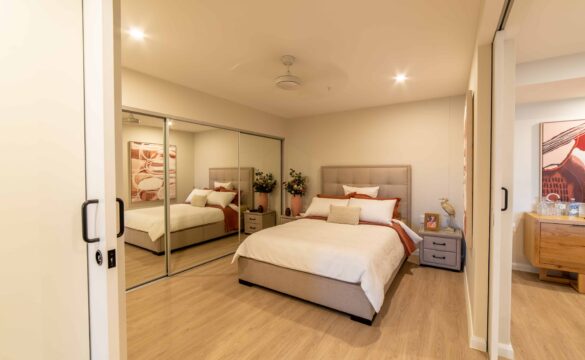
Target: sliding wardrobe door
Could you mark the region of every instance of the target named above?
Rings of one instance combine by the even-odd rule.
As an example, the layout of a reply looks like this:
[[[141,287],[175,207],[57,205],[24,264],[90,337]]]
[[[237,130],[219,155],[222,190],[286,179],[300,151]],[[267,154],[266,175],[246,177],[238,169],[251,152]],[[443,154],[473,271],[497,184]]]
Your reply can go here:
[[[277,139],[243,133],[240,133],[240,167],[251,169],[254,175],[253,183],[253,196],[248,198],[247,202],[240,204],[244,213],[243,220],[244,218],[243,231],[240,238],[243,240],[250,234],[264,228],[277,225],[280,222],[282,190],[281,181],[281,140]]]
[[[250,193],[249,182],[246,189],[240,187],[240,172],[238,166],[238,132],[173,119],[169,121],[168,145],[169,159],[168,176],[170,253],[169,273],[176,273],[234,252],[238,242],[239,214],[238,202],[240,196]]]
[[[125,111],[123,115],[122,135],[123,143],[122,150],[123,173],[117,176],[124,176],[124,201],[126,205],[125,218],[125,263],[126,289],[131,288],[167,275],[165,254],[166,244],[165,210],[164,201],[165,197],[164,148],[164,119],[136,114]]]

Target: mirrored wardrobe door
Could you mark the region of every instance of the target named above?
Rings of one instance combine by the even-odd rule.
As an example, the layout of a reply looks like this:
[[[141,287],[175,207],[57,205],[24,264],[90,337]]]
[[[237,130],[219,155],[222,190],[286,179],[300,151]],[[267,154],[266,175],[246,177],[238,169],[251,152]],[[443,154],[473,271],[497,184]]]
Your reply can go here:
[[[253,185],[253,200],[246,204],[242,204],[243,217],[243,232],[239,240],[243,241],[248,235],[268,227],[274,226],[280,223],[282,190],[281,181],[281,140],[277,139],[243,133],[240,133],[240,151],[239,155],[241,169],[249,168],[253,170],[254,174]]]
[[[169,149],[169,200],[170,274],[175,273],[226,255],[235,251],[238,243],[239,213],[239,196],[244,196],[252,190],[241,188],[238,164],[238,132],[176,120],[173,119],[169,127],[168,145]]]
[[[131,288],[162,277],[166,276],[165,243],[166,245],[165,230],[164,195],[165,190],[164,175],[164,119],[127,112],[123,112],[122,141],[121,156],[123,172],[117,176],[123,176],[125,210],[125,233],[124,238],[126,289]]]

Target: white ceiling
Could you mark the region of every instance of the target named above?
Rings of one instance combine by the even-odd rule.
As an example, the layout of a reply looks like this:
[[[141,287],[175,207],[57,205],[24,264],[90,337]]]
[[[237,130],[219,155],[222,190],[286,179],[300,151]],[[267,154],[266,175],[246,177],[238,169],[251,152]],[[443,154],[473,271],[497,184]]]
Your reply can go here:
[[[283,117],[289,118],[461,94],[466,90],[476,33],[480,0],[417,0],[399,1],[379,0],[357,1],[331,0],[299,0],[286,2],[271,0],[177,0],[171,1],[149,0],[122,0],[122,30],[137,26],[145,31],[146,37],[141,43],[122,33],[122,62],[123,66]],[[299,59],[290,70],[304,80],[303,88],[293,92],[277,89],[272,80],[285,71],[279,59],[282,54],[292,54]],[[391,79],[397,72],[406,72],[410,79],[404,84],[398,85]]]
[[[514,0],[512,11],[506,26],[506,31],[510,32],[516,40],[517,52],[517,62],[522,63],[555,57],[585,52],[585,0]]]

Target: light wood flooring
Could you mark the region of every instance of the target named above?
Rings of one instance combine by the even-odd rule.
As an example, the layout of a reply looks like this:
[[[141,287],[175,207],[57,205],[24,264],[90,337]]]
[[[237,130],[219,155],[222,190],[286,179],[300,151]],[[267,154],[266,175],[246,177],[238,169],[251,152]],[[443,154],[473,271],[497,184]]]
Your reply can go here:
[[[404,265],[388,292],[384,306],[371,327],[350,320],[347,315],[259,287],[247,287],[237,283],[237,264],[230,264],[231,255],[174,276],[127,293],[128,359],[486,359],[485,354],[468,348],[463,273],[459,273],[419,266],[409,261]]]
[[[239,243],[238,235],[236,234],[178,250],[172,251],[171,256],[171,273],[177,272],[222,256],[235,252]],[[165,255],[156,255],[149,251],[129,244],[125,244],[126,288],[129,288],[138,285],[165,275]],[[246,235],[241,233],[241,241],[245,239]]]
[[[528,359],[532,360],[547,359],[585,359],[585,295],[577,293],[572,287],[568,286],[539,281],[537,274],[514,271],[512,277],[512,315],[511,338],[516,360]]]

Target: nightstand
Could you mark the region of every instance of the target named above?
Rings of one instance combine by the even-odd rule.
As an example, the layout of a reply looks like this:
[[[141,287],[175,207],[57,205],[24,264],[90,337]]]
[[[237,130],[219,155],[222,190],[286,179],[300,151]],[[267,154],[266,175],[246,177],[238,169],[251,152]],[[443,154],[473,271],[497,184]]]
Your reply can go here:
[[[303,217],[299,216],[292,216],[280,215],[280,224],[283,224],[297,220]]]
[[[268,211],[263,213],[246,211],[244,214],[244,232],[248,235],[266,228],[271,227],[276,225],[276,211]]]
[[[424,238],[419,247],[420,264],[454,270],[461,271],[462,259],[462,234],[461,230],[449,231],[444,230],[434,231],[427,231],[420,229],[418,233]]]

